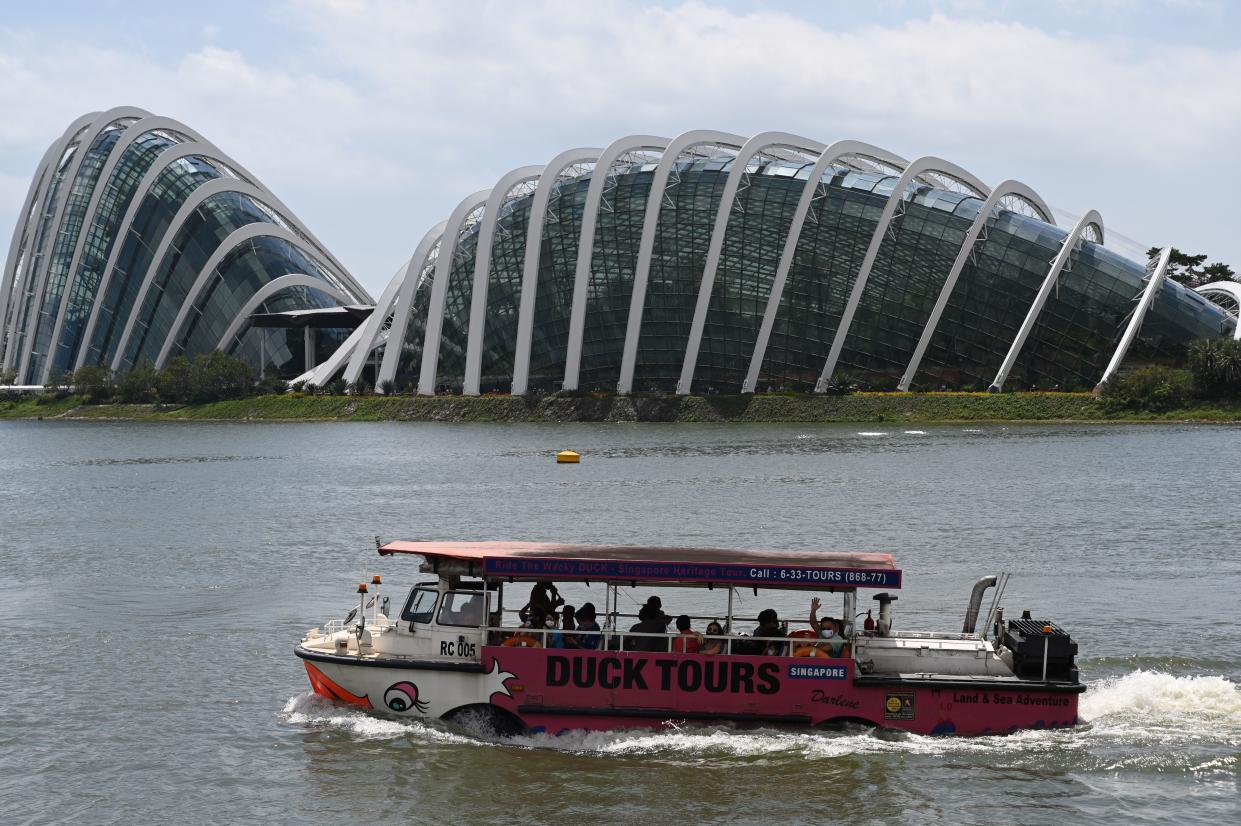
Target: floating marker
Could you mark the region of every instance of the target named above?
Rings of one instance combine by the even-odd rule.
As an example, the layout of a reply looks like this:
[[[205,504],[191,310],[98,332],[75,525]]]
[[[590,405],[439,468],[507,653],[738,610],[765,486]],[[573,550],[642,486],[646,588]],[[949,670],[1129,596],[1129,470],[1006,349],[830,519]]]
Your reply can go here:
[[[569,450],[562,450],[557,453],[556,456],[557,463],[580,463],[580,455],[577,451]]]

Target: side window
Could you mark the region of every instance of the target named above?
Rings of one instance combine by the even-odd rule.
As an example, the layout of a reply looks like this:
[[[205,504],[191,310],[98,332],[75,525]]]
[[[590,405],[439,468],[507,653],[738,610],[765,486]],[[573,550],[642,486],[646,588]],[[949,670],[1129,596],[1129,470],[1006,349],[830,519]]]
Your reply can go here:
[[[434,614],[437,592],[430,589],[414,589],[411,594],[401,615],[402,620],[419,623],[430,623]]]
[[[483,594],[475,592],[452,592],[446,595],[440,610],[438,622],[442,625],[477,627],[483,624],[484,612]]]

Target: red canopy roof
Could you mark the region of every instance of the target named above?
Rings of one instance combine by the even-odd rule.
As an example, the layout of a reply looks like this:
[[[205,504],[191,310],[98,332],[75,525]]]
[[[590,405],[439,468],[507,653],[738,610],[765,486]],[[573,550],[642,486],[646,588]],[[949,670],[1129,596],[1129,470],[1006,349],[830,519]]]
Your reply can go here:
[[[479,560],[489,558],[534,558],[547,557],[571,560],[614,560],[746,565],[772,565],[822,567],[837,567],[868,570],[896,570],[892,555],[888,553],[868,552],[825,552],[647,546],[575,544],[516,541],[462,541],[396,540],[379,547],[380,555],[405,554],[466,560]]]

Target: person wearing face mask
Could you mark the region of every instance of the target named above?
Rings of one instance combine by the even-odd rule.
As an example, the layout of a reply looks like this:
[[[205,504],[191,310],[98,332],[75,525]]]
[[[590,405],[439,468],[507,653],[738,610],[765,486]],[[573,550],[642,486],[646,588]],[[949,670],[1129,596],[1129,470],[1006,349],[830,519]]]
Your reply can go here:
[[[547,615],[544,624],[547,631],[547,642],[546,647],[551,648],[565,648],[565,639],[563,633],[558,628],[558,618],[555,612]]]

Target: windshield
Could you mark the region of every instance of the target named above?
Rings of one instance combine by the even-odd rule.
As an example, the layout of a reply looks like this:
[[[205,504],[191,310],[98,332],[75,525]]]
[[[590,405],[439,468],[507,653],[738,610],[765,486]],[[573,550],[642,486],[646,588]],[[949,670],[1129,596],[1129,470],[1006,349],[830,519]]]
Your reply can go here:
[[[445,597],[439,613],[439,625],[446,625],[477,627],[483,624],[484,610],[483,595],[477,592],[450,592]]]
[[[435,605],[438,596],[436,590],[424,588],[416,588],[412,592],[401,615],[402,620],[419,623],[430,623],[434,614]]]

